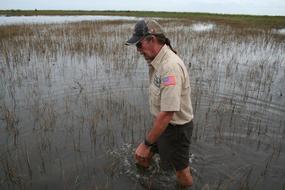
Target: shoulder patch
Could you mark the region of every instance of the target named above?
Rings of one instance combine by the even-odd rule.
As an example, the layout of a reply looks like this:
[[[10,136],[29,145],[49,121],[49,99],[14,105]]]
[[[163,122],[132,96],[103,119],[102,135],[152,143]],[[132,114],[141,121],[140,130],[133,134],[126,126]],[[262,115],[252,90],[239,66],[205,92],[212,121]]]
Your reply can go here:
[[[168,76],[163,78],[162,79],[161,84],[164,86],[176,85],[176,77],[174,76]]]

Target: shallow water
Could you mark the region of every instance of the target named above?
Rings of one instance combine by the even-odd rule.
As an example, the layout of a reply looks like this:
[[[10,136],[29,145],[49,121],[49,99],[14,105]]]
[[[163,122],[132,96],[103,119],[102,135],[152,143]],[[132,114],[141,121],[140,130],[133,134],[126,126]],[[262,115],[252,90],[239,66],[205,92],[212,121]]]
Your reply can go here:
[[[214,29],[215,27],[216,26],[212,23],[206,23],[208,24],[204,23],[197,23],[192,25],[192,30],[197,31],[195,32],[204,31],[209,31]]]
[[[174,173],[164,173],[159,167],[158,156],[149,170],[143,171],[136,168],[133,158],[134,150],[151,126],[151,117],[148,108],[148,69],[144,59],[132,48],[123,45],[132,32],[133,21],[86,21],[79,23],[68,23],[36,25],[1,26],[0,83],[0,150],[1,156],[0,169],[0,189],[131,189],[175,189],[176,183]],[[190,163],[195,183],[192,189],[200,189],[207,183],[211,189],[284,189],[285,165],[284,143],[285,133],[285,109],[284,88],[285,70],[284,41],[277,40],[270,33],[257,30],[252,34],[216,25],[214,29],[201,32],[193,30],[193,23],[166,20],[161,22],[173,44],[189,69],[192,93],[191,97],[195,114]]]
[[[273,32],[279,34],[285,35],[285,28],[281,28],[283,29],[274,29]]]
[[[133,20],[137,19],[136,17],[118,16],[98,16],[86,15],[84,16],[0,16],[0,25],[13,25],[18,24],[16,25],[25,24],[44,24],[59,23],[70,22],[89,21],[108,20]]]

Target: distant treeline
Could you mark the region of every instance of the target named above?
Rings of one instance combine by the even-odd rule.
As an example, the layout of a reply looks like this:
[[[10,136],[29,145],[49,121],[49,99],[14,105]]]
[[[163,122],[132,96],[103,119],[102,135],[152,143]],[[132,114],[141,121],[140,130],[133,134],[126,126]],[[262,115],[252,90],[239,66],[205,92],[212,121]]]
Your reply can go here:
[[[285,16],[264,16],[242,15],[221,14],[205,13],[178,12],[165,12],[143,11],[110,11],[112,10],[101,11],[69,10],[40,10],[34,9],[36,10],[0,10],[0,15],[11,16],[23,16],[46,15],[98,15],[121,16],[147,17],[177,18],[191,19],[194,21],[206,21],[220,23],[230,24],[234,26],[240,27],[244,26],[248,27],[252,26],[254,27],[269,28],[275,28],[279,29],[281,28],[285,28]]]

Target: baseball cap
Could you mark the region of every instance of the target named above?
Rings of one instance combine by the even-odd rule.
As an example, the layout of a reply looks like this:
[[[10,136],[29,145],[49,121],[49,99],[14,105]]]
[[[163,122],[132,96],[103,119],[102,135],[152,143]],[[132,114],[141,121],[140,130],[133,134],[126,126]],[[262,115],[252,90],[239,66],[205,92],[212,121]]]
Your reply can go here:
[[[157,21],[153,20],[141,20],[136,23],[132,37],[128,40],[127,40],[125,44],[128,45],[134,45],[139,42],[142,38],[148,35],[155,34],[163,34],[163,31],[161,26]]]

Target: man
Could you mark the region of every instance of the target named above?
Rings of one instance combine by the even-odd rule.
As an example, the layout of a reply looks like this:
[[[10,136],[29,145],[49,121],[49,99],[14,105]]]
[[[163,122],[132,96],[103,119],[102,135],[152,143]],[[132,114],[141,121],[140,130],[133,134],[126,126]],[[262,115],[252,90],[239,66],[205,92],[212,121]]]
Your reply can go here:
[[[175,169],[178,182],[184,186],[191,186],[193,182],[189,165],[189,153],[190,143],[193,127],[193,113],[190,95],[190,84],[188,72],[182,60],[177,56],[175,51],[171,47],[169,39],[165,37],[161,27],[155,20],[142,20],[136,23],[133,35],[126,43],[126,45],[136,45],[137,51],[142,54],[149,65],[149,77],[150,81],[149,88],[149,101],[150,111],[154,118],[153,126],[147,135],[143,143],[138,146],[135,152],[135,158],[138,164],[144,167],[148,167],[152,157],[155,153],[159,153],[162,168],[169,169],[167,168]]]

